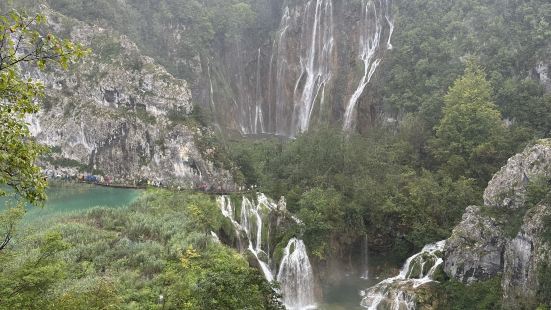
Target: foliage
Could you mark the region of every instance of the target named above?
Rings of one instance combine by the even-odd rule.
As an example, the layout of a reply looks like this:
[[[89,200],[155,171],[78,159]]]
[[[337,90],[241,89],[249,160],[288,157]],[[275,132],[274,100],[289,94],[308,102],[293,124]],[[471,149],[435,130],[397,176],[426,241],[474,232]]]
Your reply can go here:
[[[106,0],[97,0],[93,2],[85,0],[46,0],[45,3],[55,10],[65,15],[91,23],[107,25],[119,32],[128,35],[132,41],[136,42],[146,54],[153,57],[170,71],[178,77],[195,78],[195,69],[200,63],[194,56],[210,54],[214,45],[239,39],[244,31],[257,23],[258,4],[264,1],[250,0],[211,0],[207,1],[187,0],[133,0],[122,2]],[[36,8],[36,0],[17,0],[16,6],[27,8]],[[115,51],[116,46],[102,45],[101,52],[107,55]],[[167,35],[167,30],[171,30],[171,35]]]
[[[462,283],[453,280],[441,283],[438,287],[439,293],[439,298],[438,302],[439,308],[444,309],[456,310],[465,309],[501,309],[501,303],[502,294],[501,283],[501,277],[495,277],[491,279],[466,285]]]
[[[542,262],[540,266],[537,266],[538,270],[537,276],[538,284],[538,288],[536,294],[538,301],[543,305],[551,305],[551,277],[548,276],[551,274],[551,267],[548,262]]]
[[[551,179],[547,177],[541,176],[537,176],[528,181],[526,185],[526,202],[525,204],[527,208],[533,207],[541,203],[551,203]]]
[[[505,139],[505,129],[502,123],[500,114],[492,100],[492,89],[481,68],[471,61],[468,64],[464,75],[455,82],[444,98],[445,105],[443,111],[442,117],[435,129],[435,138],[430,141],[431,150],[437,160],[442,163],[448,174],[454,177],[459,176],[473,177],[485,184],[496,169],[496,163],[504,162],[507,153],[503,152]]]
[[[256,180],[262,191],[273,197],[286,196],[288,209],[299,216],[304,223],[303,236],[311,252],[321,260],[336,253],[338,248],[352,248],[367,232],[372,250],[401,250],[400,256],[405,257],[412,251],[421,247],[426,243],[440,240],[446,237],[460,218],[466,205],[477,202],[480,192],[472,180],[465,178],[455,180],[443,173],[422,169],[422,151],[413,133],[413,121],[405,124],[397,133],[381,130],[368,136],[344,135],[338,129],[324,128],[311,131],[286,144],[276,140],[236,142],[229,147],[238,156],[236,162],[251,160],[241,166],[246,179]]]
[[[0,256],[0,282],[1,286],[0,309],[162,309],[282,309],[271,284],[267,283],[258,270],[252,269],[241,255],[215,241],[209,233],[220,229],[222,217],[211,197],[205,195],[153,190],[146,193],[130,207],[115,209],[96,208],[85,213],[54,219],[46,225],[31,224],[37,230],[27,237],[18,236],[19,246],[6,252],[6,256]]]
[[[53,62],[65,68],[72,62],[83,56],[85,52],[82,47],[66,40],[61,40],[50,34],[43,35],[38,29],[45,21],[45,17],[41,15],[29,16],[16,11],[12,11],[7,14],[0,15],[0,146],[0,184],[10,186],[27,201],[34,203],[44,200],[44,189],[46,184],[41,175],[39,168],[34,165],[35,160],[43,149],[30,139],[30,135],[25,118],[28,114],[32,114],[38,111],[37,99],[43,96],[43,86],[41,82],[25,78],[20,74],[19,66],[25,64],[33,64],[45,69],[47,62]],[[6,194],[3,190],[0,195]]]
[[[34,141],[31,137],[26,118],[30,114],[38,112],[37,100],[43,97],[43,86],[41,82],[22,76],[20,66],[33,66],[43,69],[50,63],[59,65],[65,69],[71,63],[84,56],[87,52],[82,47],[67,40],[61,40],[51,34],[43,34],[39,28],[47,21],[43,15],[28,16],[24,13],[13,10],[4,15],[0,10],[0,192],[0,197],[6,196],[8,192],[6,188],[10,189],[14,197],[21,197],[21,203],[0,211],[0,232],[3,237],[0,247],[0,251],[6,247],[13,236],[17,220],[21,218],[24,212],[22,205],[23,201],[35,204],[41,204],[45,198],[46,181],[39,168],[35,164],[38,157],[45,149]]]

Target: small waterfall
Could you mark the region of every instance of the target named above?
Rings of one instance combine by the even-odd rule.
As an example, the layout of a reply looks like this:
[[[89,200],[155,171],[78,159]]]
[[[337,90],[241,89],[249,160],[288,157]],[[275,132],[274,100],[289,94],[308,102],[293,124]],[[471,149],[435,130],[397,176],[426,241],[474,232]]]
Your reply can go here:
[[[390,42],[392,33],[394,29],[394,25],[389,16],[389,0],[378,0],[378,7],[376,1],[372,0],[362,0],[362,15],[360,27],[360,58],[363,62],[364,66],[364,73],[359,82],[358,86],[352,95],[346,107],[343,123],[343,129],[349,132],[352,128],[357,103],[371,79],[377,68],[381,64],[380,51],[380,45],[383,34],[384,24],[384,18],[390,27],[388,37],[387,48],[392,48]]]
[[[291,239],[284,250],[284,253],[276,279],[270,267],[271,262],[269,238],[264,238],[263,232],[269,232],[268,225],[264,225],[270,214],[276,210],[281,211],[285,209],[285,202],[282,198],[279,205],[260,192],[255,203],[246,197],[242,197],[241,209],[238,220],[236,220],[236,210],[228,196],[218,196],[217,201],[222,214],[231,221],[238,237],[245,234],[247,244],[246,249],[254,255],[266,279],[271,282],[275,280],[280,281],[283,301],[288,310],[298,310],[315,309],[314,282],[313,270],[308,257],[306,247],[303,241],[295,238]],[[300,223],[294,216],[290,218],[294,221]],[[213,239],[216,234],[212,233]]]
[[[284,254],[277,277],[277,279],[281,286],[281,292],[283,296],[283,302],[287,310],[293,310],[316,309],[314,294],[314,280],[312,267],[309,260],[304,242],[293,237],[284,250]]]
[[[368,260],[368,238],[367,234],[365,234],[364,239],[362,243],[362,256],[363,272],[361,276],[361,278],[366,280],[369,279]]]
[[[214,99],[214,92],[213,83],[211,75],[211,66],[209,62],[207,65],[207,71],[209,80],[210,92],[209,97],[210,95],[210,100],[211,108],[214,115],[216,109]]]
[[[445,241],[441,241],[436,243],[425,246],[422,251],[408,258],[406,262],[396,277],[389,278],[362,292],[363,299],[361,303],[362,307],[372,310],[383,309],[404,309],[411,310],[415,309],[414,289],[422,285],[433,281],[432,278],[437,268],[443,263],[442,254],[445,245]]]

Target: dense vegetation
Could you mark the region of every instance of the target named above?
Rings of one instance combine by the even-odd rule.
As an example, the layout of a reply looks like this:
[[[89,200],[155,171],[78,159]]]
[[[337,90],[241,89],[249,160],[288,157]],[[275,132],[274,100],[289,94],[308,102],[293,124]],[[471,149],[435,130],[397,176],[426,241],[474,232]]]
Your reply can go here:
[[[151,191],[142,195],[140,199],[128,208],[111,209],[99,208],[80,214],[29,224],[29,230],[23,230],[15,237],[17,242],[0,255],[0,309],[252,309],[279,309],[280,305],[274,292],[258,270],[251,268],[241,255],[217,242],[209,233],[221,229],[223,218],[214,200],[209,196],[163,191]]]
[[[234,161],[240,166],[244,182],[258,185],[273,197],[286,196],[289,209],[297,214],[306,224],[305,235],[311,250],[322,259],[329,253],[332,240],[341,245],[353,245],[363,234],[368,234],[371,248],[401,253],[402,257],[428,243],[447,238],[468,204],[480,204],[482,191],[493,173],[521,146],[511,132],[515,128],[508,128],[502,123],[500,113],[491,96],[492,88],[480,66],[470,61],[463,75],[455,82],[443,99],[443,114],[433,131],[424,130],[422,118],[411,114],[396,128],[378,128],[363,136],[345,134],[330,128],[323,128],[309,132],[288,143],[274,141],[254,142],[239,141],[229,147]]]
[[[207,61],[206,57],[196,60],[197,55],[205,56],[214,53],[214,45],[223,45],[226,41],[231,42],[241,37],[246,29],[254,27],[259,36],[269,31],[274,25],[270,21],[274,20],[270,8],[272,4],[267,0],[210,0],[206,1],[188,0],[138,0],[122,1],[100,0],[95,1],[79,0],[42,0],[51,8],[70,17],[101,25],[107,25],[120,32],[127,35],[140,46],[145,53],[153,57],[170,71],[178,77],[183,77],[188,79],[197,78],[194,74],[196,66],[203,65],[199,61]],[[36,1],[32,0],[18,0],[15,5],[26,7],[35,7]],[[167,36],[167,28],[171,34]]]

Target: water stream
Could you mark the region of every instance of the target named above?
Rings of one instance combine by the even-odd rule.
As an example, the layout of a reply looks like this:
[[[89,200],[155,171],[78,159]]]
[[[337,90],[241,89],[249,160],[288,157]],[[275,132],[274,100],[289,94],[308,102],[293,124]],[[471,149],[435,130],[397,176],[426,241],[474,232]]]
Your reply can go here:
[[[433,276],[438,267],[443,263],[442,254],[445,245],[445,241],[441,241],[436,243],[427,245],[418,253],[409,257],[397,276],[386,279],[362,292],[364,298],[361,302],[361,306],[370,310],[385,309],[400,309],[415,310],[414,289],[422,285],[433,281]]]
[[[289,241],[283,252],[283,256],[279,265],[279,269],[276,269],[270,251],[269,225],[268,221],[271,213],[279,209],[284,202],[279,204],[260,193],[256,196],[256,202],[246,197],[242,197],[239,216],[237,220],[237,210],[228,196],[218,196],[217,200],[222,214],[231,221],[237,236],[245,235],[245,240],[241,241],[247,244],[246,248],[241,246],[242,250],[248,250],[255,258],[266,279],[270,282],[276,280],[280,283],[280,288],[282,295],[282,301],[288,310],[296,310],[315,309],[314,282],[313,269],[308,257],[306,246],[302,240],[293,238]]]

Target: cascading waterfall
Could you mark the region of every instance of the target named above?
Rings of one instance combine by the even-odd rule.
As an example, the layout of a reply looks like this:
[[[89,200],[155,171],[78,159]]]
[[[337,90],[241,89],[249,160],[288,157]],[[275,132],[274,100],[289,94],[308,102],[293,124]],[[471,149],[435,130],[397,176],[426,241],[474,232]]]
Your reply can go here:
[[[362,292],[363,299],[361,303],[362,307],[372,310],[383,309],[404,309],[411,310],[415,309],[415,302],[412,290],[422,285],[433,281],[433,276],[438,267],[443,263],[442,254],[445,245],[445,241],[441,241],[436,243],[425,246],[422,251],[408,258],[406,262],[396,277],[389,278]]]
[[[248,243],[246,249],[254,255],[265,277],[269,282],[276,280],[280,282],[283,301],[288,310],[315,309],[314,282],[313,270],[308,257],[306,247],[302,240],[294,238],[290,240],[285,249],[276,278],[270,267],[271,261],[269,247],[269,238],[265,238],[263,243],[263,234],[268,225],[264,225],[271,212],[282,209],[275,202],[259,192],[256,204],[246,197],[242,197],[241,210],[237,221],[236,216],[236,210],[228,196],[219,196],[217,200],[222,214],[230,220],[238,236],[245,235]],[[300,223],[297,219],[291,217],[295,222]]]
[[[389,32],[387,44],[387,49],[393,49],[390,43],[392,34],[394,29],[394,25],[389,15],[390,0],[362,0],[362,15],[360,29],[360,58],[363,62],[364,66],[364,73],[360,81],[358,86],[352,95],[346,107],[343,122],[343,129],[346,131],[351,131],[357,104],[366,87],[370,82],[377,68],[381,64],[380,51],[381,40],[383,36],[384,24],[385,20],[389,26]]]
[[[284,250],[284,254],[277,277],[277,279],[281,286],[281,292],[283,296],[283,303],[288,310],[316,309],[314,294],[314,278],[312,268],[307,253],[306,248],[303,241],[293,238],[289,242]]]
[[[221,109],[220,104],[232,105],[221,98],[216,107],[217,117],[230,127],[240,130],[242,134],[275,134],[279,136],[293,137],[308,130],[314,122],[334,122],[342,120],[343,129],[348,131],[354,129],[359,101],[381,64],[385,50],[392,49],[391,39],[394,32],[394,24],[391,12],[391,0],[364,0],[355,4],[334,5],[334,0],[306,0],[291,2],[285,1],[288,5],[283,8],[279,29],[275,34],[270,48],[262,43],[262,47],[255,46],[254,52],[242,48],[243,41],[249,46],[248,40],[238,40],[225,56],[224,63],[230,70],[218,70],[217,78],[222,74],[232,74],[226,78],[230,85],[219,83],[210,77],[214,68],[207,68],[211,86],[213,82],[222,86],[230,86],[234,93],[233,100],[235,107]],[[359,74],[354,73],[355,64],[350,64],[349,55],[354,54],[349,51],[350,45],[354,49],[358,48],[357,62],[364,70]],[[355,21],[358,14],[358,22],[349,22],[351,15]],[[211,105],[214,91],[210,89]]]
[[[300,59],[301,72],[295,86],[292,130],[291,135],[306,131],[308,129],[316,101],[320,92],[331,78],[331,56],[333,48],[333,7],[332,0],[311,0],[307,2],[305,9],[305,18],[303,19],[301,43],[308,43],[300,48],[303,52]],[[302,85],[302,89],[300,96],[297,94],[300,90]]]

